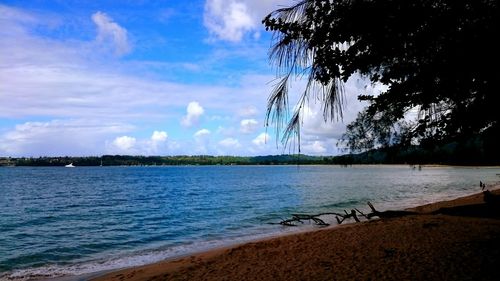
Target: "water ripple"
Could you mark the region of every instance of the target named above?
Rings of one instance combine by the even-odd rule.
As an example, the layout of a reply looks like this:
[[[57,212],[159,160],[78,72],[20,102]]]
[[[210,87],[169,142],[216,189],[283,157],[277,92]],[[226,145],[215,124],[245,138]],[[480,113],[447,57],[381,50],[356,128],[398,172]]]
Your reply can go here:
[[[498,181],[499,168],[474,169],[451,167],[425,168],[418,172],[405,166],[363,166],[348,168],[328,166],[306,166],[298,168],[294,166],[213,166],[208,167],[78,167],[74,169],[54,168],[0,168],[0,259],[0,278],[23,278],[31,276],[45,277],[78,274],[141,264],[222,245],[270,235],[291,230],[268,224],[295,213],[313,213],[335,211],[352,208],[366,208],[366,201],[371,201],[380,209],[395,209],[475,192],[479,181],[490,183]]]

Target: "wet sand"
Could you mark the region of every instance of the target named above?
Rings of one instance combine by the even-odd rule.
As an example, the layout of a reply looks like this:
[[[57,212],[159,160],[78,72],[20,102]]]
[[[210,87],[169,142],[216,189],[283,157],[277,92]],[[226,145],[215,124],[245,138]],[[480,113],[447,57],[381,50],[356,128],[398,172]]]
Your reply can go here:
[[[112,272],[99,277],[93,280],[284,280],[500,280],[500,218],[491,215],[491,208],[484,208],[483,193],[473,195],[453,200],[425,205],[411,209],[422,214],[389,219],[380,219],[320,229],[313,231],[284,236],[206,252],[175,260],[166,261]],[[464,207],[466,211],[479,210],[471,215],[457,215],[429,214],[443,208]],[[492,192],[500,196],[500,189]]]

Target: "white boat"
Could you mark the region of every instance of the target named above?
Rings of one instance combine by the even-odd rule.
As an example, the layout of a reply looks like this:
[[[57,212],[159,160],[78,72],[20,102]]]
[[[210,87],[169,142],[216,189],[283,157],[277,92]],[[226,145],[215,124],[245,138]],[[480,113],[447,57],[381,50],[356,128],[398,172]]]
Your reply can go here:
[[[70,164],[64,166],[70,168],[76,167],[72,164],[74,163],[70,163]]]

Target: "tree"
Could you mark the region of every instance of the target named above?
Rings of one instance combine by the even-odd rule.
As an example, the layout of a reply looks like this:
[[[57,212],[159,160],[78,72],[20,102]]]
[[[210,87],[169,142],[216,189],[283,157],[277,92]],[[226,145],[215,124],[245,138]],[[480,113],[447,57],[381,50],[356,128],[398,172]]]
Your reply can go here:
[[[500,130],[497,82],[500,78],[497,64],[500,60],[498,48],[494,41],[499,33],[498,10],[498,0],[303,0],[290,7],[279,9],[266,16],[262,23],[273,33],[273,45],[270,51],[270,60],[276,64],[280,78],[269,98],[267,110],[267,127],[274,123],[278,133],[284,130],[282,138],[285,144],[291,136],[300,136],[301,111],[308,100],[315,99],[321,101],[325,120],[341,119],[344,96],[343,85],[353,74],[358,74],[373,83],[386,85],[388,89],[376,96],[358,94],[358,99],[368,101],[369,105],[347,129],[342,141],[352,150],[361,151],[381,146],[435,143],[445,143],[462,140],[474,135],[496,136]],[[293,76],[307,76],[307,86],[295,107],[293,114],[289,115],[288,91]],[[419,112],[411,121],[408,115],[410,111]]]

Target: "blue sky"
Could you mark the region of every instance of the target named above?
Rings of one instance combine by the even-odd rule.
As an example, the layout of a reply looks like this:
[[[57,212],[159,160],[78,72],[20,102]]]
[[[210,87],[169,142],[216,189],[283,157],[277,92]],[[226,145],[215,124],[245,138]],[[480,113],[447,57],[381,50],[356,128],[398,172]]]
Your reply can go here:
[[[236,0],[175,1],[41,1],[0,1],[0,148],[0,156],[84,156],[109,154],[156,155],[262,155],[288,152],[276,141],[274,128],[264,128],[266,104],[276,73],[267,56],[272,36],[264,30],[260,20],[271,11],[284,5],[290,5],[294,1]],[[343,122],[324,123],[319,105],[312,103],[305,109],[302,134],[302,152],[315,155],[338,155],[337,139],[363,105],[355,100],[360,91],[378,91],[364,85],[362,79],[354,78],[346,83],[347,108]],[[292,88],[292,95],[300,92],[304,83],[298,80]]]

